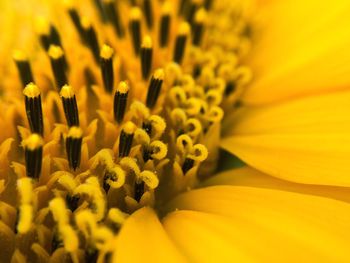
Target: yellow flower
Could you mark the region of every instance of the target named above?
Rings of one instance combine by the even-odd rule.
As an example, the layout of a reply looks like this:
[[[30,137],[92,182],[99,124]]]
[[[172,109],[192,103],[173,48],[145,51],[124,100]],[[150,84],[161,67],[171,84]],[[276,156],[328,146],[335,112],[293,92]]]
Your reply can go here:
[[[11,24],[3,52],[4,59],[1,65],[0,130],[0,258],[5,262],[154,262],[293,262],[298,261],[349,262],[350,210],[346,158],[349,147],[346,133],[348,129],[347,104],[350,94],[346,89],[348,78],[347,56],[338,56],[349,38],[344,24],[338,25],[337,15],[347,13],[350,3],[339,1],[331,6],[325,1],[257,1],[129,1],[100,0],[79,2],[31,0],[11,4],[2,2],[4,13],[11,9],[23,20],[9,19],[5,22]],[[254,168],[246,166],[212,176],[219,166],[223,165],[219,150],[220,146],[236,155]],[[9,62],[9,46],[13,47],[13,62]],[[336,30],[325,33],[329,26]],[[310,17],[311,11],[320,13]]]

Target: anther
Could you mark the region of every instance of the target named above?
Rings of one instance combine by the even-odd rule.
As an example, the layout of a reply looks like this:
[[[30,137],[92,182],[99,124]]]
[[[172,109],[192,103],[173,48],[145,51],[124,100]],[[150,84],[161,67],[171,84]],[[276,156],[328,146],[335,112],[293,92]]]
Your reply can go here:
[[[161,160],[162,159],[166,157],[167,153],[168,150],[166,145],[163,142],[156,140],[149,145],[144,148],[143,154],[143,158],[145,162],[146,162],[151,159]]]
[[[65,65],[65,59],[63,51],[61,47],[54,45],[50,45],[49,51],[48,52],[50,59],[52,69],[55,79],[58,90],[59,90],[66,84],[68,84],[68,82],[65,70],[66,66]]]
[[[192,44],[196,46],[199,46],[201,43],[202,38],[204,30],[204,26],[207,14],[204,8],[201,8],[196,12],[194,21],[193,26],[192,34],[193,34],[192,40]]]
[[[133,7],[130,12],[130,17],[129,28],[131,36],[135,55],[139,55],[140,51],[141,41],[141,12],[139,8],[137,7]]]
[[[90,22],[87,17],[82,17],[81,22],[84,32],[84,36],[86,43],[90,49],[92,53],[96,63],[98,63],[99,59],[99,46],[97,37],[95,29],[92,26]]]
[[[180,26],[178,34],[176,38],[175,46],[173,56],[173,61],[179,64],[181,64],[182,61],[185,53],[186,43],[190,31],[190,27],[188,23],[184,22],[180,25]]]
[[[134,133],[136,129],[136,128],[135,124],[129,121],[124,126],[120,134],[119,143],[119,157],[124,157],[129,155],[133,141]]]
[[[150,37],[149,36],[145,36],[147,37],[144,37],[143,42],[141,48],[141,52],[140,56],[141,62],[141,66],[142,76],[144,80],[147,80],[149,77],[152,67],[152,60],[153,52],[152,41]]]
[[[122,81],[123,82],[120,82],[115,93],[114,98],[114,117],[117,122],[120,123],[122,122],[124,117],[127,105],[127,103],[129,88],[128,84],[126,82]]]
[[[145,184],[142,180],[141,182],[135,182],[134,189],[134,199],[138,202],[140,202],[142,195],[143,197]]]
[[[81,23],[81,21],[79,15],[77,11],[74,7],[69,7],[68,10],[69,15],[75,27],[78,32],[80,38],[82,42],[85,42],[85,35],[83,27]]]
[[[151,79],[150,82],[148,89],[147,97],[146,102],[146,106],[151,109],[154,107],[158,99],[161,89],[164,78],[164,71],[163,69],[159,69],[157,70],[156,70]]]
[[[114,83],[113,59],[113,55],[114,51],[111,47],[107,45],[103,45],[100,53],[101,71],[105,90],[110,93],[112,92]]]
[[[184,161],[183,166],[182,164],[182,169],[184,176],[192,167],[193,169],[194,164],[194,160],[191,158],[187,157]]]
[[[208,10],[210,10],[211,6],[212,6],[213,0],[205,0],[204,3],[204,7]]]
[[[232,94],[236,89],[236,82],[234,81],[228,81],[226,84],[224,93],[225,93],[226,96]]]
[[[42,107],[40,91],[38,87],[34,84],[30,83],[24,88],[23,93],[25,97],[25,104],[26,112],[28,120],[32,133],[37,133],[41,135],[43,135],[43,120]]]
[[[22,144],[24,148],[25,156],[26,170],[27,176],[31,178],[38,179],[40,175],[42,163],[42,157],[43,145],[44,143],[42,137],[38,134],[33,133],[35,134],[30,135],[27,139],[23,140]]]
[[[163,4],[161,17],[160,19],[159,38],[159,45],[160,47],[164,47],[167,46],[169,39],[170,25],[171,21],[170,10],[170,5],[167,1]]]
[[[189,1],[187,6],[185,10],[185,16],[188,23],[192,25],[194,16],[198,8],[202,1],[203,0],[192,0],[190,1]]]
[[[118,5],[118,0],[116,4],[114,0],[103,0],[104,9],[106,13],[109,20],[112,24],[116,33],[117,33],[118,37],[121,38],[125,35],[124,30],[122,23],[120,19],[120,15]]]
[[[64,108],[65,116],[69,127],[75,126],[79,126],[79,116],[76,98],[72,87],[68,85],[64,85],[60,91],[60,95],[62,99],[62,103]]]
[[[20,77],[23,87],[32,82],[33,82],[33,77],[31,69],[30,64],[27,57],[26,56],[23,52],[19,50],[15,50],[13,54],[13,58],[16,64]]]
[[[143,7],[144,15],[148,29],[152,29],[153,25],[153,20],[154,20],[153,16],[152,5],[152,1],[150,0],[143,0]]]
[[[66,148],[67,158],[71,169],[75,170],[79,167],[80,163],[81,156],[82,136],[83,135],[82,130],[78,127],[74,126],[69,129],[68,134],[66,138]]]

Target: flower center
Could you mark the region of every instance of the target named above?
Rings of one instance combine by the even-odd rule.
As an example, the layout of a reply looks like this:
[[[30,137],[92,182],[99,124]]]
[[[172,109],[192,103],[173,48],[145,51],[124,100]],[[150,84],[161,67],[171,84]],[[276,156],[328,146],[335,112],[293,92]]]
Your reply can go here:
[[[60,21],[60,28],[42,18],[38,19],[37,31],[43,51],[31,63],[22,51],[17,51],[14,55],[25,100],[25,112],[15,111],[19,121],[18,135],[14,133],[9,136],[15,138],[12,167],[17,177],[17,190],[13,185],[2,191],[4,195],[18,194],[18,216],[15,230],[23,237],[35,239],[46,230],[52,234],[52,252],[62,246],[74,262],[78,260],[76,252],[80,248],[86,248],[86,259],[110,251],[120,226],[128,215],[143,206],[152,206],[161,211],[163,204],[177,194],[195,187],[200,180],[208,176],[217,168],[220,134],[220,124],[226,110],[232,108],[251,76],[249,69],[242,65],[242,60],[249,47],[250,39],[245,33],[250,24],[243,8],[239,5],[235,7],[209,1],[182,1],[178,4],[144,0],[141,6],[117,1],[96,1],[90,19],[80,14],[85,12],[68,3],[65,7],[65,14],[69,19]],[[18,249],[24,254],[31,249],[24,242]],[[129,14],[128,22],[124,21],[124,12]],[[25,128],[25,118],[29,124],[29,129]],[[176,6],[179,14],[172,14]],[[17,205],[14,199],[10,205]],[[22,154],[20,144],[24,150]]]

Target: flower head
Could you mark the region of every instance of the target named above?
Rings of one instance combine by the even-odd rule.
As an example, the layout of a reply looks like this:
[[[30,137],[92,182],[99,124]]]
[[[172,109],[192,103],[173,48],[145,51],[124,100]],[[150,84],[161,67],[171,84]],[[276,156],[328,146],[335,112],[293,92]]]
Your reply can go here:
[[[247,187],[233,186],[230,177],[211,178],[220,163],[219,146],[232,151],[232,147],[239,144],[239,137],[231,137],[222,142],[221,126],[226,116],[229,135],[248,123],[241,124],[237,115],[242,110],[240,98],[253,78],[253,72],[247,64],[257,28],[253,1],[122,1],[104,0],[80,3],[71,1],[56,2],[45,7],[44,16],[33,16],[35,37],[27,37],[26,45],[32,41],[34,49],[14,50],[13,57],[17,71],[10,71],[0,97],[0,108],[8,110],[0,118],[0,127],[4,132],[0,134],[0,195],[0,243],[6,242],[11,245],[1,254],[6,261],[101,262],[132,262],[145,253],[150,253],[149,261],[163,261],[167,257],[177,262],[186,260],[209,261],[201,245],[200,250],[187,247],[180,232],[186,229],[194,242],[204,243],[198,234],[227,231],[226,238],[217,238],[213,234],[213,242],[225,252],[223,259],[250,259],[244,250],[250,245],[241,235],[236,239],[231,236],[241,228],[248,231],[241,221],[248,216],[247,212],[256,213],[264,219],[272,217],[278,202],[291,202],[290,211],[277,215],[283,223],[295,224],[301,227],[314,221],[303,221],[296,212],[299,204],[318,215],[318,209],[312,207],[313,198],[328,207],[334,203],[336,213],[340,214],[348,205],[322,197],[312,197],[302,205],[303,195],[287,192]],[[302,247],[299,242],[284,237],[292,234],[280,226],[250,222],[254,233],[271,231],[274,244],[281,238],[290,241],[292,248]],[[277,184],[301,193],[308,191],[281,180]],[[237,146],[237,154],[255,166],[254,159]],[[165,246],[158,254],[150,251],[148,243]],[[246,168],[252,178],[266,176],[250,168]],[[264,210],[256,208],[257,200],[265,198]],[[243,243],[243,249],[231,250],[231,243]],[[334,238],[343,254],[345,246],[338,238]],[[331,196],[340,200],[344,198],[333,193],[334,188],[330,188]],[[231,201],[241,213],[233,213]],[[329,220],[329,216],[319,213],[322,220]],[[230,125],[232,115],[236,124],[233,129]],[[264,181],[270,186],[271,180],[267,175]],[[260,258],[269,258],[261,250]],[[327,232],[320,232],[322,237],[327,238]],[[317,231],[316,227],[310,230],[311,234]],[[216,186],[195,190],[208,185]],[[240,200],[245,208],[239,207]],[[304,237],[296,234],[295,239]]]

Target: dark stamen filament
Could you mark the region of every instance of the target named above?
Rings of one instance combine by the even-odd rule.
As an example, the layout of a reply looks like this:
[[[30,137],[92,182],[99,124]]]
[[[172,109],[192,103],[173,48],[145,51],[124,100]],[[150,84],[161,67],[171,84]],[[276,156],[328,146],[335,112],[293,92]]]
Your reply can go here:
[[[135,7],[131,9],[130,13],[130,17],[129,28],[133,46],[135,55],[139,55],[141,43],[141,12],[139,8]]]
[[[194,160],[191,158],[186,158],[184,161],[183,166],[182,164],[182,169],[184,176],[192,167],[193,169],[194,164]]]
[[[142,76],[144,80],[147,80],[149,77],[152,67],[152,61],[153,51],[151,38],[148,36],[146,36],[143,41],[141,49],[140,60],[141,58],[141,64]]]
[[[38,179],[40,175],[42,163],[43,140],[41,136],[37,134],[33,134],[23,141],[24,150],[25,154],[26,172],[28,177],[36,179]]]
[[[24,54],[20,51],[19,50],[14,52],[13,57],[15,61],[20,77],[23,88],[28,84],[32,82],[34,82],[32,73],[29,61],[28,60]]]
[[[203,9],[199,9],[201,10],[198,10],[195,16],[195,21],[193,24],[193,28],[192,33],[193,35],[192,40],[192,44],[196,46],[199,46],[201,43],[202,38],[204,30],[204,24],[206,17],[206,11]]]
[[[178,36],[176,37],[175,48],[174,47],[173,61],[179,64],[181,64],[182,61],[184,56],[187,38],[188,38],[188,34],[190,30],[190,28],[188,24],[184,22],[180,26]]]
[[[152,5],[152,1],[150,0],[144,0],[143,3],[143,9],[146,22],[149,29],[152,29],[153,25],[153,18]]]
[[[95,29],[92,26],[89,20],[85,17],[84,16],[81,20],[81,22],[84,32],[84,38],[86,42],[86,44],[90,49],[92,53],[96,63],[100,62],[99,61],[99,46],[97,37]]]
[[[73,90],[71,86],[67,85],[64,85],[61,90],[60,92],[60,96],[61,96],[65,114],[66,119],[69,127],[75,126],[79,126],[79,117],[77,104],[76,99],[76,97]]]
[[[79,127],[75,126],[70,128],[66,139],[66,146],[67,158],[71,169],[75,170],[79,167],[80,163],[81,156],[82,136],[82,131]]]
[[[120,15],[118,6],[118,2],[116,5],[114,0],[105,0],[107,1],[103,1],[104,5],[104,9],[105,9],[107,16],[109,20],[112,24],[116,33],[117,33],[118,37],[121,38],[124,36],[124,29],[122,23],[120,19]]]
[[[105,90],[110,93],[112,92],[114,84],[114,80],[113,61],[113,49],[107,45],[103,45],[103,46],[100,53],[101,71]]]
[[[144,187],[145,185],[143,181],[139,182],[141,183],[135,182],[134,191],[135,191],[134,195],[134,199],[138,202],[140,202],[141,198],[144,193]]]
[[[129,155],[131,148],[133,140],[134,134],[136,128],[134,124],[131,122],[127,122],[123,128],[120,134],[119,143],[119,157],[124,157]]]
[[[42,107],[40,91],[37,86],[32,83],[31,83],[27,85],[23,91],[23,93],[25,96],[25,104],[26,112],[28,120],[32,133],[37,133],[41,135],[43,135],[43,122]]]
[[[61,47],[53,45],[51,45],[48,52],[49,54],[51,65],[52,70],[55,78],[57,88],[58,88],[59,91],[65,84],[68,84],[68,82],[65,70],[66,68],[65,64],[65,59],[63,51]]]
[[[114,117],[117,122],[120,123],[122,122],[125,114],[127,103],[129,88],[128,84],[125,82],[123,81],[119,84],[114,96]]]
[[[169,40],[170,24],[171,20],[169,6],[166,2],[163,6],[162,10],[162,14],[160,19],[159,38],[159,45],[160,47],[164,47],[167,46]]]
[[[78,32],[80,38],[82,42],[85,42],[85,35],[83,26],[82,26],[80,18],[78,13],[76,9],[71,7],[72,8],[69,8],[68,12],[71,19]]]
[[[157,69],[159,70],[156,70],[151,79],[150,82],[148,89],[147,97],[146,102],[146,106],[150,108],[153,108],[155,105],[158,99],[161,89],[164,77],[164,71],[161,69]]]

